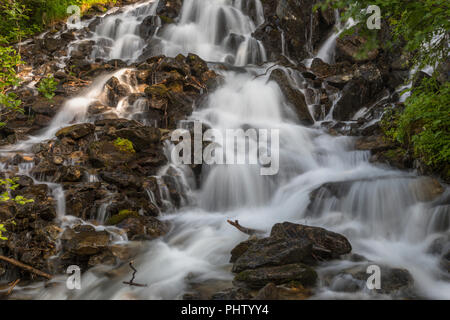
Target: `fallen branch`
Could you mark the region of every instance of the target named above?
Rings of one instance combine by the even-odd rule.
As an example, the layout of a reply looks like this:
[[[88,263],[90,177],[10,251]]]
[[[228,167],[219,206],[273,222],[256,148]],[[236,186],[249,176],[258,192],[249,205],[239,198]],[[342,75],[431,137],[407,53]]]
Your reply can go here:
[[[48,279],[52,279],[52,275],[49,274],[34,268],[21,262],[16,260],[12,258],[10,258],[0,255],[0,260],[2,260],[18,267],[37,275]]]
[[[9,289],[8,290],[6,294],[6,296],[9,296],[12,292],[15,286],[19,283],[21,279],[19,279],[21,278],[17,279],[11,284]]]
[[[259,234],[263,234],[264,232],[260,230],[252,229],[244,227],[239,224],[238,220],[235,220],[234,222],[230,220],[227,220],[228,223],[236,228],[240,231],[251,236],[252,235]]]
[[[134,271],[132,275],[132,279],[128,282],[123,281],[125,282],[122,283],[132,286],[143,287],[147,287],[147,285],[146,284],[142,284],[134,283],[135,275],[137,272],[133,265],[133,261],[130,261],[129,264],[130,268]]]

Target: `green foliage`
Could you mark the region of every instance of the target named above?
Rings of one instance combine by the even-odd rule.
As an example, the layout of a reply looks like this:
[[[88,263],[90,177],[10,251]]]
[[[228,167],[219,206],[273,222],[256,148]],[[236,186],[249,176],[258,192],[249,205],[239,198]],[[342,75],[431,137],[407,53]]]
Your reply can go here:
[[[1,0],[0,7],[0,19],[0,42],[6,43],[13,42],[21,42],[23,38],[31,34],[35,31],[35,26],[28,26],[27,22],[29,19],[30,8],[29,10],[24,4],[19,1],[15,1],[13,0],[9,1]]]
[[[388,24],[391,29],[392,40],[383,39],[382,45],[387,49],[395,43],[404,43],[404,49],[411,54],[413,64],[421,68],[429,65],[433,65],[449,56],[450,18],[450,2],[447,0],[426,0],[416,1],[394,0],[362,0],[358,1],[350,0],[325,0],[316,6],[325,9],[330,6],[341,9],[346,8],[342,15],[344,21],[351,17],[358,22],[359,30],[368,40],[370,46],[380,40],[378,38],[382,30],[369,30],[365,24],[370,15],[366,14],[365,9],[371,5],[377,5],[381,10],[382,21]]]
[[[15,86],[19,84],[19,79],[16,72],[17,67],[22,63],[20,57],[14,49],[10,47],[0,47],[0,116],[3,116],[11,112],[15,111],[19,112],[23,112],[23,110],[20,106],[21,102],[15,93],[8,91],[10,88]],[[0,126],[4,125],[4,123],[0,122]]]
[[[16,190],[19,185],[17,184],[18,178],[8,178],[6,179],[0,179],[0,186],[5,186],[6,190],[4,193],[0,194],[0,202],[4,202],[13,201],[19,205],[23,205],[34,202],[34,200],[32,199],[28,199],[22,196],[18,195],[14,198],[10,198],[9,191],[13,191]],[[7,231],[4,224],[0,224],[0,240],[7,240],[7,238],[3,236],[3,232]],[[14,225],[16,223],[13,221],[9,222]]]
[[[130,217],[139,217],[139,215],[137,212],[130,210],[124,209],[126,210],[121,210],[118,214],[114,215],[107,220],[106,223],[108,225],[115,225]]]
[[[125,152],[131,153],[135,153],[135,148],[134,150],[133,144],[130,140],[121,138],[117,138],[114,142],[114,144],[120,151]]]
[[[6,227],[5,229],[4,224],[0,224],[0,240],[7,240],[7,238],[3,236],[2,235],[3,232],[6,232]]]
[[[423,80],[421,86],[415,89],[412,94],[405,102],[406,107],[402,112],[391,110],[385,117],[386,119],[382,124],[385,134],[389,137],[398,142],[407,148],[413,150],[415,156],[419,158],[430,167],[438,169],[450,162],[450,83],[441,84],[433,78]]]
[[[48,76],[48,77],[41,79],[41,80],[37,89],[41,95],[50,100],[55,96],[55,91],[57,87],[58,82],[55,80],[53,76]]]

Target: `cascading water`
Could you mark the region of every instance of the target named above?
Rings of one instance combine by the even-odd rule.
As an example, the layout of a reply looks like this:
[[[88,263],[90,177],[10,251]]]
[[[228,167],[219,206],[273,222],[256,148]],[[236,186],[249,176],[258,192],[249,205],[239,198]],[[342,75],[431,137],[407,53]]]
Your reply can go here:
[[[185,0],[178,23],[165,27],[157,36],[161,41],[163,53],[170,56],[192,52],[211,62],[226,62],[245,67],[245,73],[217,70],[224,78],[224,83],[208,96],[207,100],[191,117],[219,130],[242,128],[280,129],[280,170],[277,176],[261,176],[257,166],[245,165],[224,165],[204,166],[204,173],[199,190],[190,190],[194,199],[189,206],[175,213],[163,215],[162,219],[171,222],[172,230],[165,238],[146,243],[145,251],[135,259],[140,281],[148,287],[131,288],[123,285],[121,276],[112,279],[90,270],[83,275],[83,289],[69,294],[62,286],[37,290],[37,298],[127,299],[163,299],[180,298],[192,285],[210,280],[227,283],[232,279],[228,262],[231,249],[247,237],[228,225],[226,219],[239,220],[244,226],[269,232],[274,223],[288,221],[323,227],[346,235],[352,244],[354,251],[377,263],[408,269],[414,277],[417,293],[428,298],[450,298],[450,283],[443,278],[438,259],[425,251],[430,243],[439,236],[449,232],[449,206],[445,201],[448,191],[434,202],[420,202],[420,195],[411,191],[416,180],[414,175],[369,164],[367,151],[354,151],[352,137],[332,137],[318,129],[301,126],[295,121],[278,85],[268,80],[267,65],[260,67],[248,66],[265,61],[264,47],[250,35],[264,19],[260,0],[254,0],[254,20],[244,13],[250,1],[212,0]],[[104,45],[99,41],[97,54],[132,60],[137,58],[136,52],[143,48],[143,40],[136,36],[135,29],[145,16],[154,14],[154,3],[141,4],[138,15],[128,10],[108,17],[96,30],[96,38],[108,38]],[[74,120],[84,121],[85,108],[95,99],[99,99],[102,88],[111,75],[98,79],[98,85],[93,85],[86,95],[70,100],[41,137],[15,146],[16,150],[52,137],[58,128]],[[315,298],[352,298],[370,297],[370,292],[360,291],[342,294],[334,285],[324,284],[316,293]],[[310,194],[326,183],[337,183],[342,192],[338,197],[328,195],[322,189],[311,202]],[[322,275],[354,265],[358,262],[340,261],[323,266],[320,271]],[[162,170],[175,170],[184,177],[183,189],[192,186],[187,168],[170,165]],[[148,191],[149,198],[156,196]],[[230,45],[238,39],[237,45]]]

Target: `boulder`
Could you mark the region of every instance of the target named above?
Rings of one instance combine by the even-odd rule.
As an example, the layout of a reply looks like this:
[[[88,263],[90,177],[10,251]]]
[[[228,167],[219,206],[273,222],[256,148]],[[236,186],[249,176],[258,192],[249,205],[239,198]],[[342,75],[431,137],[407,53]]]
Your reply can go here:
[[[57,138],[61,139],[65,137],[68,137],[77,140],[86,136],[90,134],[93,134],[95,130],[95,126],[92,124],[88,123],[84,123],[82,124],[78,124],[74,125],[61,129],[55,134]]]
[[[131,215],[119,222],[116,226],[126,231],[129,240],[152,240],[159,237],[165,235],[168,231],[168,226],[157,219],[153,217],[135,215]]]
[[[354,73],[353,79],[346,83],[341,92],[341,97],[334,107],[333,114],[333,118],[336,120],[351,120],[352,116],[365,105],[372,101],[375,96],[383,89],[383,81],[380,70],[373,64],[368,64],[359,67]]]
[[[269,266],[277,266],[296,263],[313,264],[319,259],[324,260],[336,259],[341,255],[349,253],[352,249],[350,244],[346,238],[339,234],[328,231],[322,228],[312,227],[286,222],[274,225],[269,237],[257,240],[249,244],[247,250],[235,249],[233,259],[235,262],[232,269],[233,272],[240,272],[247,269],[254,269]],[[241,244],[237,246],[244,247],[248,244]]]
[[[87,226],[87,228],[83,228],[67,229],[62,236],[63,246],[64,250],[74,255],[79,256],[92,256],[99,253],[105,249],[110,242],[110,234],[105,231],[95,231],[95,229],[91,227]]]
[[[375,60],[378,56],[379,52],[378,48],[374,48],[367,52],[362,51],[365,47],[367,40],[360,36],[356,34],[346,35],[343,37],[338,37],[336,41],[336,61],[344,61],[346,60],[352,63],[362,63]]]
[[[286,98],[288,102],[294,109],[300,121],[305,124],[313,124],[314,121],[309,111],[308,107],[306,103],[305,97],[301,91],[296,88],[292,87],[286,74],[280,69],[275,69],[271,74],[269,79],[276,82],[279,86],[282,92]]]

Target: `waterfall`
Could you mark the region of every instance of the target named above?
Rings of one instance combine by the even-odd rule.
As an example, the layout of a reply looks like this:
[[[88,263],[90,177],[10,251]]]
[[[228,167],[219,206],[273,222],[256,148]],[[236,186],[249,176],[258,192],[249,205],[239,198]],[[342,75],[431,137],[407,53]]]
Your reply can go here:
[[[168,299],[181,298],[191,284],[209,280],[232,280],[228,262],[231,249],[246,238],[243,234],[227,225],[227,219],[236,220],[248,227],[269,232],[274,223],[286,221],[324,227],[346,235],[352,244],[353,251],[375,262],[408,269],[414,278],[417,291],[424,297],[450,299],[450,284],[442,279],[437,258],[427,253],[427,245],[439,236],[449,233],[449,205],[421,201],[410,185],[417,179],[415,175],[370,164],[368,152],[354,150],[354,139],[350,137],[333,137],[314,127],[305,127],[295,121],[278,85],[269,79],[268,64],[259,65],[267,60],[263,45],[250,35],[263,20],[261,0],[185,0],[176,23],[165,26],[154,37],[161,41],[162,53],[172,57],[193,52],[209,62],[224,62],[244,67],[245,72],[226,71],[217,68],[216,72],[223,76],[224,81],[191,116],[191,120],[198,120],[217,130],[252,128],[279,129],[280,172],[274,176],[261,176],[256,165],[205,165],[199,190],[194,190],[189,171],[172,163],[162,169],[161,175],[172,169],[182,178],[179,186],[193,198],[189,205],[177,211],[164,214],[161,219],[170,222],[173,227],[168,237],[146,243],[144,251],[134,261],[147,287],[130,288],[122,284],[126,279],[121,276],[111,279],[91,271],[84,273],[82,290],[70,293],[60,286],[36,290],[36,298],[125,299],[132,290],[134,297],[145,299]],[[138,59],[148,39],[141,39],[137,31],[140,24],[147,16],[155,15],[157,1],[132,6],[103,20],[95,30],[96,49],[92,58],[118,58],[132,62]],[[104,85],[112,76],[121,77],[127,69],[101,77],[82,94],[68,101],[43,134],[15,145],[11,150],[23,150],[38,142],[52,138],[58,129],[74,121],[79,122],[90,121],[84,116],[90,103],[101,98]],[[316,55],[328,62],[332,59],[333,44],[342,29],[338,29],[324,44]],[[120,117],[133,117],[146,107],[136,102],[131,108],[118,107]],[[331,287],[322,287],[315,297],[340,297]],[[339,196],[327,194],[326,184],[333,184],[339,191]],[[168,191],[162,187],[160,197],[166,201]],[[250,1],[255,9],[253,17],[248,15]],[[147,189],[148,196],[154,199],[155,195]],[[104,221],[105,215],[103,208],[100,215]],[[234,47],[229,44],[235,41],[239,42]],[[349,297],[360,297],[360,292]],[[314,199],[309,196],[316,191]]]

